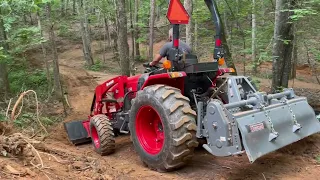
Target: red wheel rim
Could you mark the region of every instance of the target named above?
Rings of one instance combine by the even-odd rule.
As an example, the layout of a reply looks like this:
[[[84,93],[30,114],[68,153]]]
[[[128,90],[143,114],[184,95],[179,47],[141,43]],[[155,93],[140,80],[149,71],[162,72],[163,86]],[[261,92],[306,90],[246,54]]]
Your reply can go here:
[[[164,142],[164,134],[163,125],[160,117],[158,113],[155,109],[150,106],[142,106],[139,110],[136,117],[136,134],[141,145],[146,152],[152,155],[154,155],[158,154],[161,150],[163,146]]]
[[[100,147],[100,143],[98,134],[96,129],[95,126],[92,126],[91,131],[91,137],[94,144],[96,148],[99,148]]]

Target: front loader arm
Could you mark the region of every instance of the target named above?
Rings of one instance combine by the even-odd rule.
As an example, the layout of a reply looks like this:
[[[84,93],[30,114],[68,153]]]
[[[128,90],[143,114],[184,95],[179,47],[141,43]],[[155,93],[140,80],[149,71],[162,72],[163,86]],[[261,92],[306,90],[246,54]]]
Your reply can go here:
[[[107,92],[111,91],[113,87],[117,86],[120,88],[118,88],[113,92],[114,94],[114,96],[119,103],[119,106],[122,106],[123,102],[123,98],[125,94],[124,90],[124,86],[126,82],[127,78],[127,76],[118,76],[103,83],[96,87],[91,109],[91,116],[93,115],[102,114],[103,103],[103,99],[106,95]]]

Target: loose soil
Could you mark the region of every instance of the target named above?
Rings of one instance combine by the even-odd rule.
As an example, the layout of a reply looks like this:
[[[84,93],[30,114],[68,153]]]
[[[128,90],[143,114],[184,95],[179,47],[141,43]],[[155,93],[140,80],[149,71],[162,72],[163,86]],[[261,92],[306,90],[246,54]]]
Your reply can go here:
[[[121,136],[116,138],[116,152],[109,156],[101,157],[94,152],[91,144],[78,146],[74,146],[68,141],[62,122],[51,129],[51,135],[44,142],[46,146],[38,151],[47,152],[41,154],[45,168],[40,171],[29,164],[27,160],[23,160],[15,158],[6,158],[0,157],[0,179],[100,179],[198,179],[263,179],[320,179],[320,165],[315,158],[320,155],[320,135],[318,134],[305,139],[265,156],[254,163],[250,164],[245,154],[233,157],[214,157],[201,148],[197,149],[193,160],[183,169],[168,173],[159,173],[148,169],[143,165],[134,149],[129,136]],[[81,45],[70,45],[63,44],[64,51],[60,53],[59,57],[60,65],[60,71],[67,87],[68,99],[72,108],[71,113],[66,117],[65,122],[75,120],[83,120],[87,118],[91,104],[95,87],[100,83],[117,75],[105,71],[106,73],[89,71],[84,68]],[[296,80],[295,87],[307,88],[318,90],[320,89],[319,85]],[[262,86],[269,87],[269,80],[261,79]],[[157,52],[162,45],[158,43],[155,50]],[[93,49],[98,49],[98,44],[94,42]],[[22,173],[18,174],[12,173],[12,169]],[[300,70],[306,73],[308,70]],[[270,64],[266,65],[270,68]]]

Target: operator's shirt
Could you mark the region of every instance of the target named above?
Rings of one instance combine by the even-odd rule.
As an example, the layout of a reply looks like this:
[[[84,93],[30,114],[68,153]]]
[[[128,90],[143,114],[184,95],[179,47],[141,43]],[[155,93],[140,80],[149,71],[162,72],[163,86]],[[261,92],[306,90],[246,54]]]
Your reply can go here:
[[[168,59],[173,59],[176,57],[169,57],[169,51],[172,47],[173,49],[173,41],[169,42],[168,42],[160,49],[160,53],[159,53],[162,57],[166,57]],[[178,49],[184,53],[189,54],[191,54],[192,51],[189,45],[184,42],[180,40],[179,41],[179,45]]]

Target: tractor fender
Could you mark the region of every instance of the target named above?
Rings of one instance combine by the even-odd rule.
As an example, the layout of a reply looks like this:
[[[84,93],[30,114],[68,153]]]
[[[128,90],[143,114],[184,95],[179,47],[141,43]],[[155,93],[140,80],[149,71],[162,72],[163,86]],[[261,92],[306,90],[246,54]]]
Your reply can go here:
[[[165,73],[159,74],[151,75],[146,79],[141,88],[142,91],[145,87],[147,87],[153,85],[160,84],[169,86],[177,88],[181,90],[182,93],[184,89],[184,80],[186,76],[187,76],[185,72],[167,72],[169,73]]]

